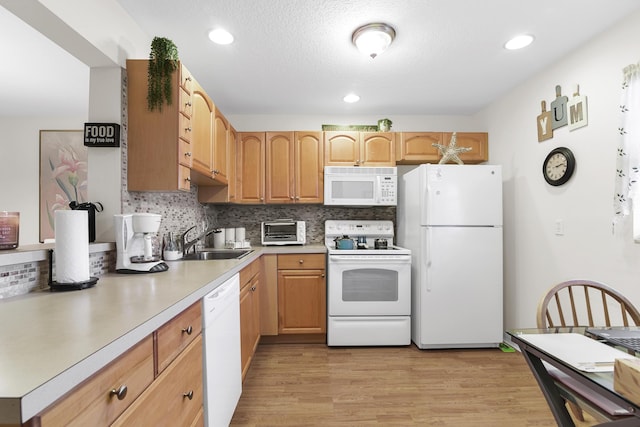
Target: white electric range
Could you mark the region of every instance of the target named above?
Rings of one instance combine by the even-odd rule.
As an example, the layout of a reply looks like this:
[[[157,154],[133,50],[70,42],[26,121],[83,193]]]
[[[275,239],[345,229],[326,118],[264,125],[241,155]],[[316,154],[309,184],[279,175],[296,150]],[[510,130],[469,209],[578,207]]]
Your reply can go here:
[[[327,332],[327,345],[332,346],[364,346],[407,345],[411,344],[411,251],[393,244],[394,230],[393,221],[367,220],[327,220],[325,224],[325,242],[328,252],[327,310],[328,315]],[[336,239],[340,240],[338,247],[347,247],[347,249],[337,249]]]

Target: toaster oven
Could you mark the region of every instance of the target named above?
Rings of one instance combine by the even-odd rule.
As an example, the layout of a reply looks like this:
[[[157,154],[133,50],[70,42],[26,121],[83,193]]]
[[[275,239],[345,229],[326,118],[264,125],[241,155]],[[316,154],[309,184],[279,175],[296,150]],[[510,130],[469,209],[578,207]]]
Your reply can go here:
[[[301,245],[306,243],[306,226],[304,221],[296,221],[289,219],[282,219],[280,220],[261,222],[261,241],[262,245]]]

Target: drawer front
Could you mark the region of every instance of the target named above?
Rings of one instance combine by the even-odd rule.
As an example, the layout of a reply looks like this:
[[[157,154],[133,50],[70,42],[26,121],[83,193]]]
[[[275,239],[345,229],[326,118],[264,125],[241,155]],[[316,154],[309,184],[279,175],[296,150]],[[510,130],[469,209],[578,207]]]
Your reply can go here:
[[[189,168],[193,167],[192,166],[192,149],[190,143],[179,138],[179,164],[183,165]]]
[[[189,142],[191,141],[191,137],[192,131],[190,118],[180,113],[179,114],[179,134],[178,132],[179,137]]]
[[[180,90],[179,96],[180,108],[180,112],[188,117],[192,117],[192,101],[191,94],[181,87]]]
[[[152,385],[117,419],[113,426],[163,426],[170,427],[191,425],[197,418],[203,406],[202,345],[202,338],[200,334],[176,359],[174,363],[154,381]]]
[[[245,286],[250,282],[252,277],[259,273],[260,269],[260,261],[256,260],[241,270],[239,274],[240,286],[241,288]]]
[[[189,167],[180,164],[178,167],[178,189],[185,191],[190,191],[191,186],[190,179],[190,173],[191,171]]]
[[[325,254],[285,254],[283,255],[278,255],[278,270],[287,269],[325,269]]]
[[[201,305],[199,301],[158,329],[156,333],[158,365],[157,366],[157,374],[161,373],[176,357],[179,353],[201,333],[202,328]]]
[[[151,335],[138,344],[61,399],[39,417],[41,427],[56,426],[74,426],[107,425],[111,423],[133,403],[153,381],[153,341]],[[120,399],[112,390],[120,390]],[[126,395],[123,391],[126,386]]]

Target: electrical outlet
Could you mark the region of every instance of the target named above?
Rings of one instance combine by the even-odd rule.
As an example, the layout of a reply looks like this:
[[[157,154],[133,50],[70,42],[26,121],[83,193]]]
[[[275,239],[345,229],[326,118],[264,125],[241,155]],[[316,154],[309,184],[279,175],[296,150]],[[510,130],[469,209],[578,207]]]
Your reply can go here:
[[[555,235],[560,236],[564,235],[564,224],[562,219],[557,219],[555,222],[554,229]]]

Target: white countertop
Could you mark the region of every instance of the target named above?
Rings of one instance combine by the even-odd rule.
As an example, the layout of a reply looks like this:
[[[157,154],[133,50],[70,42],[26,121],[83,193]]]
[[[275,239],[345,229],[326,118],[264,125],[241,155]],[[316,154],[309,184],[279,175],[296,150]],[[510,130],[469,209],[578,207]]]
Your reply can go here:
[[[92,375],[142,339],[205,295],[263,254],[292,253],[325,253],[324,245],[258,247],[248,256],[240,260],[189,261],[169,262],[169,270],[161,273],[128,275],[115,273],[101,276],[95,287],[79,291],[59,292],[40,291],[0,301],[0,405],[0,423],[20,423],[28,420],[78,384]]]

